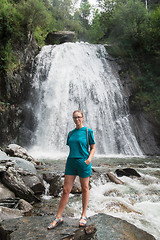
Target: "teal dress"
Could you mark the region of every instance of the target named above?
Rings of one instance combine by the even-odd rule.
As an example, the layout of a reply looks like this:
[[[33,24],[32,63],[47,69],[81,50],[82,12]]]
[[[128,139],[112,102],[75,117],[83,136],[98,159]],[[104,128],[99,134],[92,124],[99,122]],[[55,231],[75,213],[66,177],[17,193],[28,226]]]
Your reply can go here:
[[[66,165],[65,171],[65,175],[73,175],[77,176],[84,178],[89,177],[91,174],[91,162],[88,166],[85,162],[88,158],[89,156],[87,140],[87,128],[85,127],[83,127],[79,129],[74,129],[68,134],[67,141],[67,145],[69,146],[70,150],[67,160]],[[88,139],[89,145],[95,144],[93,133],[94,132],[90,129],[88,129]]]

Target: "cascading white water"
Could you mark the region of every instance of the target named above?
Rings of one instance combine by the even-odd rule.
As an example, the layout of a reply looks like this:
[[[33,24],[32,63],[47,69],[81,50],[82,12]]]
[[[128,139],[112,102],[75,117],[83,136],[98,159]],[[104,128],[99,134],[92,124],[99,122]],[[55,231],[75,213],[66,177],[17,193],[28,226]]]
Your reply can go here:
[[[142,152],[138,144],[129,122],[129,114],[127,104],[125,98],[122,93],[122,87],[119,79],[113,71],[109,61],[107,59],[107,53],[103,45],[93,45],[86,43],[65,43],[57,46],[44,46],[37,57],[36,71],[34,77],[34,88],[38,93],[38,101],[34,110],[37,118],[37,129],[35,133],[33,152],[37,151],[39,156],[43,153],[46,157],[55,152],[67,152],[66,141],[67,133],[75,127],[72,118],[73,110],[80,109],[84,112],[85,120],[85,126],[93,129],[96,143],[96,154],[115,155],[119,154],[128,155],[142,155]]]

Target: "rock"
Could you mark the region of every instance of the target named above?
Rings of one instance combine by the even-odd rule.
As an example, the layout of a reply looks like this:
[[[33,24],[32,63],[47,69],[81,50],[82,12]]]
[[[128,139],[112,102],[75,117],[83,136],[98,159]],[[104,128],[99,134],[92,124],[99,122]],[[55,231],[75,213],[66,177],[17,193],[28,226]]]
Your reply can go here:
[[[54,177],[58,175],[57,174],[52,172],[47,172],[43,173],[43,179],[48,183],[49,183],[53,180],[52,179],[56,178]]]
[[[3,178],[2,180],[5,185],[10,189],[18,196],[27,200],[28,200],[27,194],[28,192],[30,196],[36,194],[41,194],[44,192],[45,188],[43,182],[39,176],[38,177],[37,171],[34,164],[24,159],[16,157],[8,157],[8,158],[4,160],[0,160],[0,171],[2,174]],[[17,185],[19,190],[17,192]],[[13,177],[14,181],[11,180]],[[0,154],[4,156],[6,155],[2,154]],[[34,200],[30,200],[28,201],[32,201]],[[33,196],[32,199],[34,198]]]
[[[56,32],[53,32],[48,34],[46,38],[45,43],[46,45],[50,45],[59,44],[67,42],[75,42],[75,32],[69,31],[60,31]]]
[[[9,158],[6,153],[0,150],[0,162],[3,160],[9,160]]]
[[[43,239],[48,240],[52,239],[56,240],[67,239],[73,239],[77,240],[79,239],[88,240],[95,236],[96,229],[94,225],[94,224],[89,225],[83,228],[79,228],[78,223],[79,220],[77,219],[66,218],[63,224],[54,229],[54,231],[48,231],[47,228],[48,224],[53,220],[53,217],[39,217],[35,216],[37,217],[27,217],[19,219],[9,220],[2,223],[1,222],[0,231],[0,239],[2,240],[6,239],[15,240],[21,240],[23,235],[23,240],[33,239],[31,240],[39,239]]]
[[[18,206],[21,211],[23,211],[24,215],[27,216],[31,216],[33,208],[33,206],[29,203],[23,199],[20,199],[19,204],[19,206]]]
[[[22,176],[22,178],[25,184],[32,189],[35,194],[42,194],[45,190],[44,184],[43,183],[41,179],[40,178],[40,177],[33,175],[35,176],[26,175],[28,176]]]
[[[130,177],[131,176],[141,177],[141,175],[134,169],[130,168],[127,168],[123,169],[116,169],[115,172],[116,173],[118,177],[126,176]]]
[[[12,160],[15,164],[15,169],[21,173],[21,174],[26,175],[30,174],[31,175],[36,175],[37,173],[37,171],[33,163],[27,161],[27,160],[20,158],[15,157],[11,157],[10,160]]]
[[[15,218],[15,214],[16,215],[18,219],[19,216],[31,216],[32,210],[33,210],[33,206],[29,203],[23,199],[15,198],[10,198],[6,199],[2,199],[0,202],[0,207],[2,207],[2,211],[4,216],[3,215],[3,219],[0,220],[3,220],[7,218],[4,218],[5,215],[6,215],[8,220],[9,219]],[[18,211],[14,211],[8,209],[18,210]],[[21,209],[21,214],[20,211]]]
[[[52,239],[57,240],[65,239],[67,240],[71,239],[78,240],[83,239],[83,240],[87,239],[104,240],[117,240],[121,239],[126,240],[139,240],[143,239],[148,240],[156,240],[153,236],[138,228],[124,220],[107,215],[103,214],[97,214],[88,219],[88,225],[84,228],[79,228],[79,219],[72,218],[68,217],[64,218],[64,223],[53,230],[48,231],[47,228],[48,224],[53,221],[53,216],[45,216],[37,217],[39,216],[29,217],[23,217],[19,219],[10,220],[2,222],[0,228],[0,239],[3,240],[9,239],[12,240],[22,240],[20,239],[26,240],[33,239],[31,240],[43,239],[48,240]]]
[[[85,239],[83,240],[98,239],[93,236],[95,236],[95,232],[98,230],[96,229],[94,224],[93,224],[82,228],[80,228],[75,231],[68,236],[64,238],[61,239],[66,240],[76,240]]]
[[[9,198],[15,198],[15,194],[11,191],[5,186],[0,182],[0,199]]]
[[[5,152],[11,156],[15,157],[19,157],[27,160],[33,162],[35,162],[34,158],[28,154],[26,149],[16,144],[10,144],[10,146],[9,144],[5,150]]]
[[[50,195],[57,197],[61,191],[62,189],[63,184],[62,183],[61,176],[59,174],[53,173],[45,173],[44,175],[43,173],[43,178],[46,182],[50,184],[49,191]]]
[[[97,179],[99,179],[99,182],[100,180],[102,184],[105,184],[107,180],[108,183],[110,181],[106,174],[100,172],[96,170],[93,170],[92,168],[92,174],[90,178],[90,183],[93,182],[96,184],[97,183]],[[111,171],[109,169],[106,171]]]
[[[108,177],[110,180],[111,181],[117,184],[124,184],[124,182],[117,178],[114,174],[110,173],[106,173]]]
[[[50,195],[52,195],[56,197],[58,196],[62,189],[62,183],[61,178],[57,176],[56,178],[55,176],[54,180],[53,178],[50,184],[49,191]]]
[[[0,173],[5,172],[6,171],[6,167],[4,166],[0,166]]]
[[[82,190],[80,182],[78,177],[76,177],[76,178],[73,185],[71,192],[71,193],[75,194],[79,193],[78,194],[82,193]]]
[[[95,215],[89,219],[91,220],[87,222],[89,223],[87,224],[95,223],[95,227],[97,228],[97,239],[100,240],[121,240],[119,239],[128,240],[143,240],[141,239],[150,240],[155,240],[155,238],[153,236],[146,232],[140,229],[124,220],[107,215],[102,213],[98,213],[100,214]]]
[[[25,184],[20,175],[13,167],[9,167],[5,173],[3,173],[2,181],[5,186],[6,186],[12,191],[19,197],[26,200],[27,201],[31,202],[34,201],[38,201],[39,199],[35,196],[33,191],[27,186]]]
[[[23,216],[24,215],[23,211],[16,209],[9,208],[5,207],[0,207],[0,222],[2,222],[4,220],[19,218]],[[0,235],[1,237],[1,232]]]
[[[8,167],[16,165],[15,164],[15,163],[11,158],[6,155],[7,154],[1,151],[0,154],[0,173],[1,173],[6,171]]]

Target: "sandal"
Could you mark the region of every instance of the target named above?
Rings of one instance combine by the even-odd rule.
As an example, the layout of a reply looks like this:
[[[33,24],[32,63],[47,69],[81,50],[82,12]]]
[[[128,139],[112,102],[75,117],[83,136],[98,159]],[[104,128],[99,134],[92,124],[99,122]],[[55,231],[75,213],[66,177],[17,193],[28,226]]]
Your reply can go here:
[[[83,227],[86,226],[87,222],[87,218],[86,217],[82,217],[82,215],[79,222],[79,227]],[[85,220],[85,222],[83,221],[81,221],[81,219]]]
[[[63,223],[63,219],[62,218],[58,219],[56,218],[52,221],[56,221],[56,223],[53,227],[53,222],[48,225],[48,230],[54,229],[54,228]]]

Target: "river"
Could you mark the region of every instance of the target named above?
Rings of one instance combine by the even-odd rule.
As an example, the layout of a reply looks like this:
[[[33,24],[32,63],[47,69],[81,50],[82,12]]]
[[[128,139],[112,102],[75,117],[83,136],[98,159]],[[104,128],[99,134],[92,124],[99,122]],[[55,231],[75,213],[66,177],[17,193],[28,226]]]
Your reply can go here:
[[[153,235],[158,240],[160,240],[160,168],[160,158],[156,157],[149,158],[147,157],[142,158],[132,157],[116,157],[96,156],[92,161],[92,166],[95,171],[99,173],[99,178],[96,178],[91,181],[90,198],[87,213],[87,217],[91,216],[98,213],[103,213],[117,217],[127,221],[133,224],[137,227]],[[108,172],[114,173],[117,168],[121,169],[126,168],[134,168],[141,176],[140,178],[134,177],[119,177],[125,184],[121,185],[108,181],[104,178],[104,174]],[[81,214],[81,195],[70,194],[70,198],[64,213],[64,215],[72,216],[76,218],[79,218]],[[41,203],[40,209],[47,212],[52,212],[56,215],[56,210],[58,206],[59,199],[46,195],[42,195],[43,203]],[[63,172],[65,165],[65,161],[64,156],[60,158],[43,160],[46,164],[50,163],[50,171],[57,171]]]

